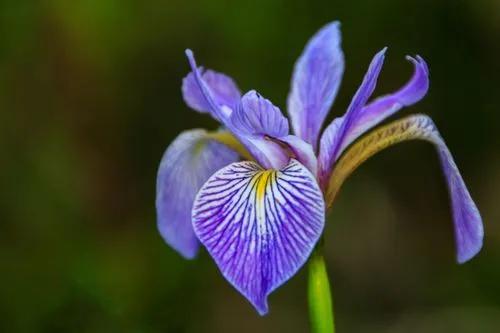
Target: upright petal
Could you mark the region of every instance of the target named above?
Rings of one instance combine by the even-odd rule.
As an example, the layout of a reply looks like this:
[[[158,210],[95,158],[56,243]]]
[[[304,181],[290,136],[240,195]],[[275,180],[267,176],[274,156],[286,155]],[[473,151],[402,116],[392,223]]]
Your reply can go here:
[[[261,315],[268,312],[267,296],[296,273],[299,268],[304,264],[322,233],[325,215],[323,196],[312,174],[303,166],[295,160],[291,160],[289,164],[281,170],[265,170],[255,163],[246,161],[232,164],[214,174],[203,186],[196,198],[193,208],[193,224],[196,235],[214,259],[225,278],[252,303]]]
[[[344,57],[341,47],[340,22],[332,22],[324,27],[315,34],[307,44],[302,54],[296,62],[292,76],[291,89],[288,99],[288,111],[295,134],[312,145],[316,149],[318,135],[324,121],[332,105],[338,91],[344,70]]]
[[[402,108],[416,103],[422,99],[428,91],[429,83],[429,73],[428,68],[425,62],[421,57],[417,56],[416,59],[408,56],[407,59],[414,64],[414,73],[410,80],[400,89],[394,93],[382,96],[365,106],[361,111],[358,117],[344,137],[339,149],[341,152],[351,143],[368,130],[372,128]]]
[[[208,139],[205,130],[196,129],[183,132],[168,147],[161,161],[158,172],[156,194],[157,223],[160,233],[166,242],[186,258],[193,258],[197,252],[199,244],[192,227],[191,218],[191,211],[195,196],[198,191],[204,183],[214,172],[227,165],[238,160],[238,154],[224,145]]]
[[[241,94],[237,86],[231,78],[224,74],[209,70],[204,71],[201,67],[197,70],[201,73],[201,77],[210,89],[214,97],[215,102],[221,107],[225,106],[231,109],[235,108],[239,101]],[[203,113],[207,112],[211,112],[211,109],[198,85],[192,71],[183,79],[182,90],[183,98],[188,106],[195,110]]]
[[[360,86],[353,98],[345,114],[340,118],[335,119],[325,130],[321,138],[320,147],[319,160],[320,176],[323,180],[330,172],[334,162],[340,154],[340,147],[346,135],[355,124],[364,106],[373,92],[384,61],[386,49],[384,48],[374,56]]]
[[[427,65],[421,57],[417,56],[416,59],[408,56],[407,59],[414,64],[414,73],[411,79],[400,89],[394,93],[379,97],[374,101],[360,109],[359,113],[351,117],[351,124],[345,131],[343,135],[339,135],[339,129],[341,124],[343,124],[347,115],[336,119],[332,123],[325,131],[321,143],[322,147],[321,160],[322,175],[328,174],[329,171],[328,166],[332,167],[335,161],[345,148],[368,130],[372,128],[405,106],[409,106],[419,101],[424,97],[428,90],[429,84],[429,73]]]
[[[268,133],[277,134],[283,134],[288,131],[288,124],[285,118],[281,114],[278,108],[269,101],[253,91],[245,95],[234,111],[229,108],[218,104],[214,93],[210,88],[201,75],[195,61],[192,51],[188,50],[186,52],[192,70],[193,76],[213,116],[221,122],[245,147],[248,151],[260,164],[266,168],[280,168],[288,162],[288,158],[285,151],[278,145],[270,140],[267,140]]]
[[[339,160],[334,169],[329,180],[326,196],[327,206],[331,205],[345,179],[363,162],[381,150],[400,142],[417,139],[428,141],[435,145],[439,156],[446,180],[451,200],[457,251],[457,262],[462,263],[470,259],[481,250],[483,239],[483,229],[482,220],[478,210],[468,191],[450,152],[431,119],[424,115],[414,115],[391,123],[376,130],[366,136],[349,148]]]

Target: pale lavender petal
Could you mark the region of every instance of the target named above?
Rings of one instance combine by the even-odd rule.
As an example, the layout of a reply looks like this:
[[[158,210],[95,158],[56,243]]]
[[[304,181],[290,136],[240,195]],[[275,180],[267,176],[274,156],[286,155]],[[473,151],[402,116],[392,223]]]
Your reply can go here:
[[[325,210],[323,196],[314,177],[303,165],[292,159],[288,165],[280,170],[265,170],[255,163],[246,161],[232,164],[214,174],[203,186],[196,198],[193,208],[193,224],[196,235],[214,259],[225,278],[252,303],[261,315],[268,312],[267,296],[296,273],[299,268],[305,263],[321,234],[324,226]]]
[[[312,145],[316,149],[319,132],[336,96],[344,70],[344,57],[341,47],[340,22],[332,22],[321,29],[311,38],[295,65],[291,85],[291,89],[288,99],[288,111],[295,134]]]
[[[220,107],[225,106],[234,109],[240,100],[241,94],[237,86],[231,78],[224,74],[209,70],[204,71],[201,67],[197,69],[201,74],[203,80],[211,90],[215,101]],[[206,112],[211,112],[211,109],[197,83],[193,72],[191,72],[183,79],[182,88],[183,97],[188,106],[197,111],[205,113]]]
[[[374,89],[384,61],[386,47],[375,55],[361,84],[353,98],[345,114],[340,118],[335,119],[325,130],[321,138],[320,144],[319,163],[320,178],[323,179],[330,173],[334,163],[340,154],[340,147],[346,135],[352,128],[355,124],[363,108],[372,94]]]
[[[197,252],[199,244],[192,227],[191,218],[191,211],[195,196],[198,191],[204,183],[213,173],[229,164],[238,160],[238,154],[224,145],[206,138],[206,131],[199,129],[184,131],[171,143],[164,154],[159,167],[157,178],[156,198],[157,222],[160,233],[167,243],[186,258],[193,258]]]

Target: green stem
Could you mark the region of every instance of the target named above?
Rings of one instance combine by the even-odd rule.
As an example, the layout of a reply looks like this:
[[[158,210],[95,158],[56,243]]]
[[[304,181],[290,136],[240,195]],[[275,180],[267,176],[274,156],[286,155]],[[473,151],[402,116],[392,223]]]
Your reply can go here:
[[[322,244],[320,242],[310,258],[309,265],[309,273],[308,294],[311,329],[311,333],[335,333],[333,310],[331,294],[330,289],[327,271],[322,253]]]

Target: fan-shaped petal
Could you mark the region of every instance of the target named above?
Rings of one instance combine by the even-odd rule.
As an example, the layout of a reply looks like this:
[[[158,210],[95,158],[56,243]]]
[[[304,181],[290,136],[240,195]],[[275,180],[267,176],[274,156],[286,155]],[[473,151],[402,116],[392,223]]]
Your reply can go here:
[[[199,239],[214,259],[225,278],[251,302],[261,315],[268,312],[267,296],[274,290],[296,273],[309,256],[320,236],[324,226],[325,210],[323,196],[314,177],[303,165],[292,159],[289,164],[280,170],[264,170],[257,163],[247,161],[234,163],[215,173],[202,187],[196,198],[192,213],[194,230]]]

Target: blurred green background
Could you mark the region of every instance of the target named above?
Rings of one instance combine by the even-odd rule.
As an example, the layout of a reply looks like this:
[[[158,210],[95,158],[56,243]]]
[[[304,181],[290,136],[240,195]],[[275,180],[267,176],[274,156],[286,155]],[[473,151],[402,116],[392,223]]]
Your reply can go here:
[[[421,54],[431,66],[431,89],[425,100],[399,114],[427,113],[435,120],[448,144],[483,215],[486,234],[484,249],[476,259],[462,266],[455,264],[452,228],[447,193],[435,151],[425,143],[405,143],[372,158],[347,181],[329,217],[326,232],[327,261],[333,287],[338,332],[498,332],[500,325],[500,188],[500,3],[496,0],[460,1],[289,1],[71,0],[0,0],[0,332],[308,332],[305,273],[304,269],[270,297],[271,314],[263,318],[224,280],[204,250],[195,261],[185,261],[165,244],[156,229],[154,202],[156,170],[163,151],[181,130],[197,127],[217,128],[214,120],[187,109],[180,94],[181,78],[189,71],[183,50],[190,46],[196,53],[200,63],[233,76],[243,91],[255,88],[284,110],[292,67],[308,38],[325,23],[335,19],[341,20],[347,71],[331,116],[343,114],[375,51],[389,45],[388,55],[375,95],[389,92],[401,86],[411,76],[412,66],[403,59],[406,54]]]

